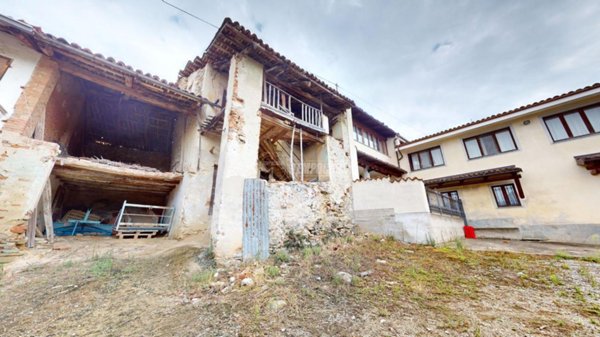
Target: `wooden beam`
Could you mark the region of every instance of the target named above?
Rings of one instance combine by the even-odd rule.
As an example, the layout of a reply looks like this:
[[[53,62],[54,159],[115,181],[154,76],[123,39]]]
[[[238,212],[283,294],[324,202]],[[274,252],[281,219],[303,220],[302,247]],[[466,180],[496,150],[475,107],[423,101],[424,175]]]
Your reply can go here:
[[[286,132],[285,133],[289,132],[291,136],[291,134],[293,127],[289,125],[283,120],[272,116],[265,113],[261,114],[261,120],[271,125],[275,126],[279,128],[283,128]],[[317,142],[322,144],[325,142],[321,138],[312,134],[307,132],[300,127],[302,126],[297,126],[304,132],[303,137],[307,142]]]
[[[60,70],[82,79],[92,82],[107,88],[114,90],[131,97],[137,100],[163,109],[181,113],[194,113],[198,109],[194,109],[187,107],[182,107],[175,104],[162,101],[153,97],[149,97],[135,87],[129,88],[125,84],[106,79],[81,68],[74,66],[68,63],[64,63],[60,62]]]
[[[516,174],[514,176],[514,180],[517,190],[518,193],[520,198],[523,199],[525,198],[524,192],[521,185],[520,180],[520,175]]]
[[[41,200],[42,205],[44,222],[46,233],[46,237],[49,243],[54,243],[54,232],[52,219],[51,194],[51,184],[49,178],[44,188]]]

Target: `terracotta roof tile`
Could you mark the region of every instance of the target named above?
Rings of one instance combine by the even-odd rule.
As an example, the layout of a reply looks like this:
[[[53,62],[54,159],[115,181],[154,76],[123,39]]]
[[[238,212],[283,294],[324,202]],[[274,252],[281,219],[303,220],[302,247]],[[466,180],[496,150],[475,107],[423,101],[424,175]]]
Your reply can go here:
[[[549,103],[557,100],[578,94],[595,89],[600,88],[600,83],[594,83],[594,84],[558,95],[535,102],[510,110],[483,118],[478,120],[463,124],[447,129],[428,135],[415,139],[401,145],[403,146],[407,145],[438,136],[458,130],[474,125],[509,115],[534,107]]]

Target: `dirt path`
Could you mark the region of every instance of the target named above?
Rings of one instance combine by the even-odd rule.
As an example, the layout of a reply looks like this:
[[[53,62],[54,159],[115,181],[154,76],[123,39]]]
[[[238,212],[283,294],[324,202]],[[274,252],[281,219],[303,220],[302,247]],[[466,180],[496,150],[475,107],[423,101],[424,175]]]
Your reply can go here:
[[[544,255],[553,256],[557,254],[567,254],[576,257],[588,257],[593,256],[600,257],[600,246],[582,245],[571,245],[567,244],[543,242],[529,241],[506,240],[490,239],[477,239],[473,240],[465,240],[465,247],[472,250],[485,251],[501,251],[517,253],[522,253]]]
[[[31,264],[2,279],[0,289],[0,335],[5,336],[596,336],[600,334],[600,264],[578,260],[495,252],[477,252],[457,247],[411,246],[376,237],[336,239],[323,247],[307,248],[291,255],[279,253],[266,263],[241,265],[227,270],[214,268],[205,252],[184,242],[163,250],[151,245],[136,248],[131,255],[97,254],[88,258],[59,260],[52,256],[50,264]],[[251,278],[254,285],[242,286],[245,278]],[[348,273],[348,284],[341,272]]]

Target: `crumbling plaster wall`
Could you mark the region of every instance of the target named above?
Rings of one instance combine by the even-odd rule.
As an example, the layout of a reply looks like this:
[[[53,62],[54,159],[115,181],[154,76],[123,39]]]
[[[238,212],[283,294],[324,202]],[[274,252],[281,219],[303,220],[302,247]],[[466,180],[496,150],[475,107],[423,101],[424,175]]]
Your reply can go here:
[[[0,32],[0,55],[8,58],[12,60],[10,68],[6,72],[0,81],[0,106],[7,112],[7,116],[0,116],[0,129],[2,129],[4,122],[13,114],[15,105],[24,88],[29,81],[40,58],[41,54],[33,50],[15,38],[5,33]]]
[[[242,244],[242,213],[244,178],[258,178],[258,152],[261,120],[259,110],[262,96],[263,76],[263,65],[246,56],[238,54],[232,57],[229,74],[223,130],[221,140],[214,206],[214,212],[211,225],[211,235],[215,256],[219,259],[226,259],[241,254]]]
[[[199,129],[201,120],[219,113],[219,109],[205,104],[197,115],[180,115],[177,119],[175,126],[173,149],[171,164],[172,170],[183,173],[183,180],[170,195],[168,199],[168,204],[175,207],[174,225],[170,236],[177,238],[193,234],[200,234],[200,240],[207,246],[210,242],[210,229],[211,217],[210,210],[214,171],[219,160],[220,148],[220,137],[209,133],[201,134]],[[222,100],[222,95],[227,85],[227,77],[223,74],[216,71],[209,64],[186,78],[180,79],[179,83],[180,87],[208,99],[213,102]]]
[[[269,196],[269,221],[270,249],[275,250],[284,246],[290,231],[305,238],[308,242],[304,243],[314,245],[319,243],[326,237],[346,235],[352,231],[353,227],[350,216],[351,203],[349,190],[339,192],[339,187],[327,182],[308,183],[294,182],[272,182],[267,185]]]

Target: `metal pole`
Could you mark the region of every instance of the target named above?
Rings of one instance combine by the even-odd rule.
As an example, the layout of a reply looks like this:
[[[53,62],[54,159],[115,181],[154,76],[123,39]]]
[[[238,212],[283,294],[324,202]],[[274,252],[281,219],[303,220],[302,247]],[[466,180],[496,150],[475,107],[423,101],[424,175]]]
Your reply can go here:
[[[301,177],[300,177],[302,182],[304,182],[304,174],[303,155],[303,132],[301,128],[300,131],[300,161]]]

